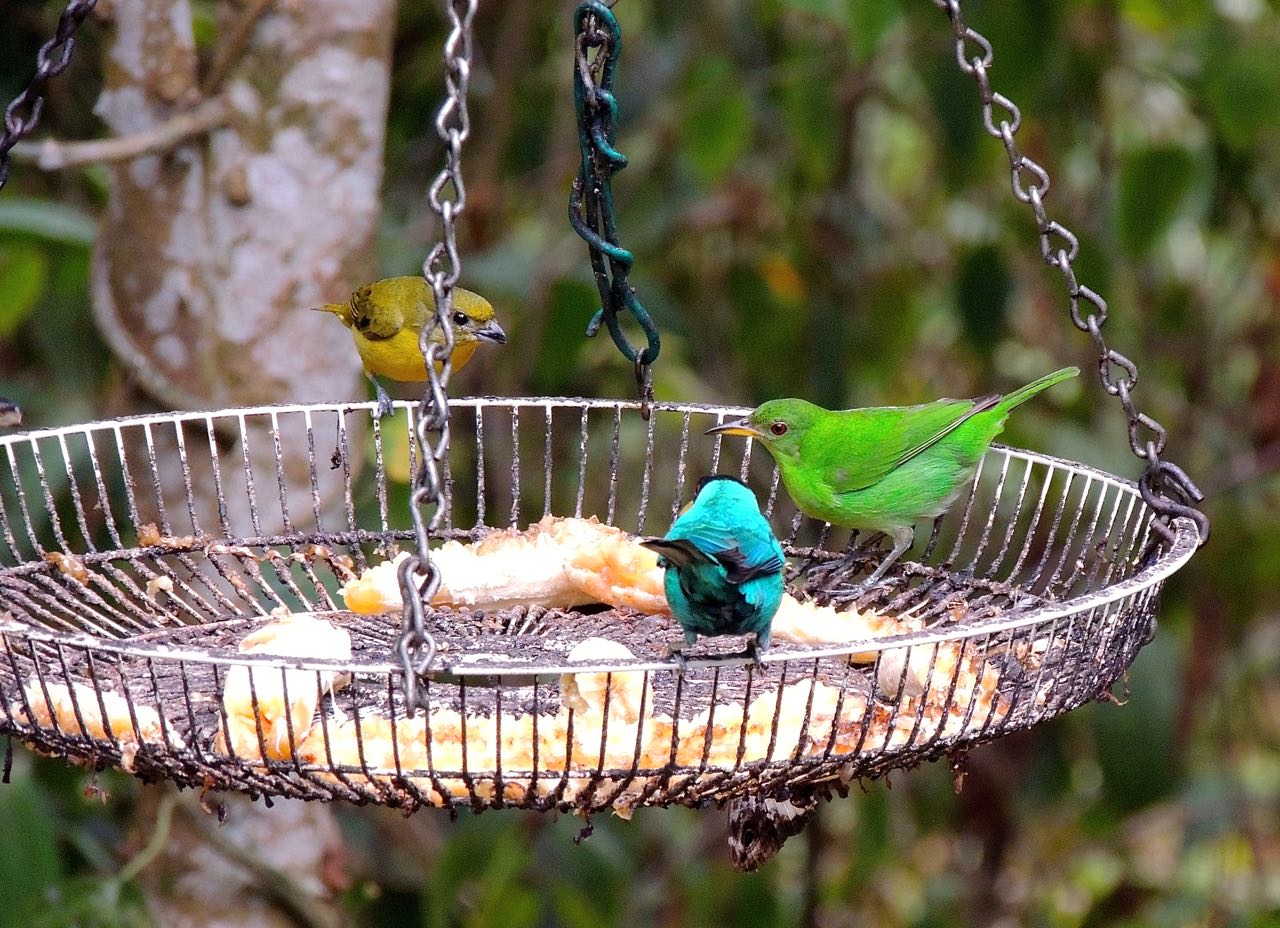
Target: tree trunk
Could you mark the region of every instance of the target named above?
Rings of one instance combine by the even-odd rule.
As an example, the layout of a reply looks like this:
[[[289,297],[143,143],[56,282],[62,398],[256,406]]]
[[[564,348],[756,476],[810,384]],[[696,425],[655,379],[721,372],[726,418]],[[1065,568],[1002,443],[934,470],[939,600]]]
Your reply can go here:
[[[238,404],[347,399],[355,392],[359,365],[345,332],[307,308],[340,299],[372,274],[372,251],[378,218],[394,5],[391,0],[286,2],[279,0],[258,21],[224,91],[235,110],[230,124],[167,152],[140,157],[111,168],[109,204],[93,258],[93,299],[96,318],[110,345],[145,389],[160,403],[193,408]],[[116,0],[99,114],[118,135],[133,134],[153,127],[201,97],[187,0]],[[225,3],[226,21],[247,15],[241,5]]]
[[[280,0],[222,4],[221,47],[214,52],[212,73],[200,78],[188,0],[116,0],[110,4],[104,88],[97,110],[116,135],[136,135],[199,103],[209,93],[224,93],[233,112],[227,124],[177,147],[111,166],[109,202],[92,259],[94,317],[137,387],[116,411],[135,411],[155,404],[199,408],[291,401],[347,400],[358,390],[359,363],[347,334],[330,319],[308,312],[308,307],[342,298],[373,273],[395,7],[391,0]],[[143,877],[158,924],[185,926],[339,924],[342,915],[325,901],[340,880],[333,872],[342,842],[327,806],[279,801],[270,809],[235,796],[228,804],[231,821],[221,830],[190,795],[182,795],[169,846]],[[157,437],[162,484],[180,484],[171,434]],[[285,445],[286,471],[306,474],[305,442]],[[212,481],[197,472],[191,480],[196,496],[212,497]],[[152,788],[141,806],[153,810],[164,802],[162,788]],[[232,440],[224,451],[232,461],[242,454]]]

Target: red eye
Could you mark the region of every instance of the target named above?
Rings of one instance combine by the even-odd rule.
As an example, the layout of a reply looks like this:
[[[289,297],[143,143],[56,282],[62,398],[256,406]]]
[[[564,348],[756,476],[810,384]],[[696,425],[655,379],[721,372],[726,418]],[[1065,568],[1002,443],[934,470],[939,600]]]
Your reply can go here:
[[[776,421],[771,424],[770,429],[771,433],[776,436],[782,436],[788,431],[788,427],[786,423],[782,421]]]

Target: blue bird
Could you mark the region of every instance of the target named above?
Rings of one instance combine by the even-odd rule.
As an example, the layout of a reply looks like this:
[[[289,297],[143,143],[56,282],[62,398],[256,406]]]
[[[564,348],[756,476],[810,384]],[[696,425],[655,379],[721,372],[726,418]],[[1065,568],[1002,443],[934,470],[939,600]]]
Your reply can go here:
[[[646,539],[640,543],[659,554],[659,565],[665,569],[664,588],[672,613],[684,630],[684,645],[693,645],[699,635],[711,636],[754,633],[755,637],[747,653],[755,657],[770,645],[772,620],[783,598],[785,557],[781,546],[761,512],[755,494],[742,482],[726,475],[713,475],[700,479],[693,503],[682,512],[664,538]]]

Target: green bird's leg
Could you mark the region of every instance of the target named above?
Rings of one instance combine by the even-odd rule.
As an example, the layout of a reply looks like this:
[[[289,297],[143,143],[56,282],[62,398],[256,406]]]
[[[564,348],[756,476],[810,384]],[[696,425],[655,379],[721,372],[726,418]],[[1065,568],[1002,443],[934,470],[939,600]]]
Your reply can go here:
[[[891,566],[910,548],[914,540],[915,531],[914,526],[901,526],[892,530],[889,534],[894,542],[894,546],[890,553],[881,562],[869,577],[849,589],[839,591],[842,595],[857,596],[865,592],[880,580]]]
[[[377,404],[375,414],[378,419],[384,418],[392,413],[393,409],[393,400],[372,373],[366,370],[365,374],[368,379],[373,385],[375,389]]]

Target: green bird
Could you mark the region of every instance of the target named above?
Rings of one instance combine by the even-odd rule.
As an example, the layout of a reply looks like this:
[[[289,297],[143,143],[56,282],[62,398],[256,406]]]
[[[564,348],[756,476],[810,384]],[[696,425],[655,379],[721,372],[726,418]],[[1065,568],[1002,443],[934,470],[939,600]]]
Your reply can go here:
[[[916,522],[939,517],[962,492],[993,439],[1001,432],[1010,411],[1040,392],[1079,373],[1074,366],[1047,375],[1003,397],[995,394],[969,399],[941,399],[928,404],[900,407],[878,407],[831,411],[801,399],[780,399],[764,403],[745,417],[708,429],[707,434],[745,435],[758,440],[775,459],[788,492],[802,513],[837,526],[883,532],[894,540],[893,550],[854,592],[861,592],[876,582],[913,543]]]

